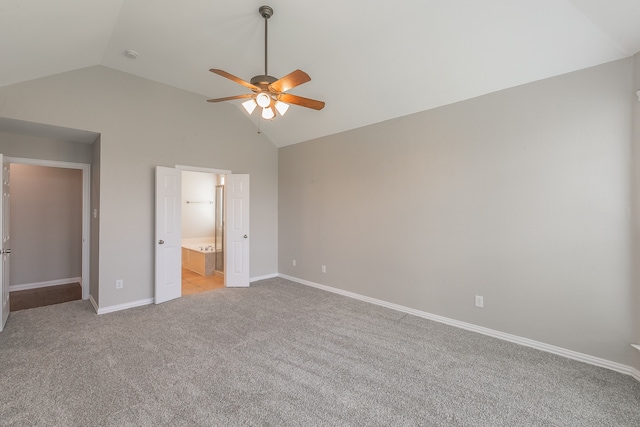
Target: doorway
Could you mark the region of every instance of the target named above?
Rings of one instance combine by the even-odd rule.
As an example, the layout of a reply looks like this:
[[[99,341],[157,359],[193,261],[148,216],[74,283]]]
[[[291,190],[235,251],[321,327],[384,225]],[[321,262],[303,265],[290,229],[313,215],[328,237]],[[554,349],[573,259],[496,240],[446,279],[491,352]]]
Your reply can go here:
[[[9,191],[11,201],[8,218],[11,240],[10,277],[11,311],[48,305],[80,299],[87,299],[89,291],[88,272],[89,259],[88,228],[88,217],[89,165],[72,163],[7,157],[10,178]]]
[[[181,245],[182,296],[189,295],[224,287],[224,260],[225,256],[224,237],[224,202],[225,174],[184,170],[181,172],[182,197],[181,210],[182,214],[181,227],[182,240]]]
[[[181,276],[182,242],[181,218],[182,214],[182,170],[225,174],[224,209],[224,273],[224,287],[250,287],[250,266],[249,262],[250,244],[249,234],[250,226],[250,176],[246,174],[233,174],[229,171],[214,170],[177,165],[175,168],[156,166],[155,205],[155,255],[154,303],[159,304],[182,297],[182,280]]]

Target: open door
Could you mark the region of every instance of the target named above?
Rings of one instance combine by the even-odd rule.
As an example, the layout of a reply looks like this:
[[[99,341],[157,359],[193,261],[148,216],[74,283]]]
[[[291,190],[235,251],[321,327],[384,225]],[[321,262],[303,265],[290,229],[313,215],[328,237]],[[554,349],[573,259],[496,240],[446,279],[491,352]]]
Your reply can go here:
[[[226,179],[225,204],[226,210],[225,252],[225,286],[230,287],[248,287],[250,282],[249,255],[250,244],[249,233],[249,174],[227,174]]]
[[[181,171],[171,168],[156,166],[156,196],[155,207],[156,211],[155,238],[155,297],[154,302],[157,304],[181,297],[182,290],[181,275]]]
[[[0,162],[2,165],[2,196],[0,199],[0,227],[2,234],[0,249],[1,258],[0,263],[0,284],[1,290],[0,319],[0,332],[4,329],[6,323],[10,312],[9,273],[9,259],[11,251],[10,246],[9,221],[10,204],[9,183],[9,165],[4,159],[3,155],[0,153]]]

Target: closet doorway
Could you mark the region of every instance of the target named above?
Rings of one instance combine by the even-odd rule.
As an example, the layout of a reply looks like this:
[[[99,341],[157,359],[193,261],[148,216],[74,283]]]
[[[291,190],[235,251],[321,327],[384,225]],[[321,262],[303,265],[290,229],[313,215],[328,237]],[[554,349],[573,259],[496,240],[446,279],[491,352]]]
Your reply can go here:
[[[89,258],[88,231],[89,169],[91,165],[8,157],[9,168],[10,204],[9,226],[12,237],[12,255],[10,259],[10,278],[11,308],[16,310],[54,304],[88,297],[88,272]]]

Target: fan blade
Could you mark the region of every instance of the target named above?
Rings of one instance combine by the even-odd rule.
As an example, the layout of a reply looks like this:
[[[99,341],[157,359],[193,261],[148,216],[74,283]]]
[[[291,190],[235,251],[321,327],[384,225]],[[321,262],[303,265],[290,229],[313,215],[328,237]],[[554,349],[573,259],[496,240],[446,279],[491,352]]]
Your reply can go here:
[[[269,89],[276,92],[285,92],[299,85],[307,82],[311,80],[309,75],[303,71],[299,70],[295,70],[289,74],[270,84]]]
[[[260,89],[256,86],[237,77],[233,75],[222,70],[216,69],[210,69],[209,71],[231,80],[235,82],[244,86],[253,91],[259,91]]]
[[[279,100],[286,103],[293,104],[317,110],[320,110],[324,108],[325,104],[324,102],[311,99],[285,93],[280,95]]]
[[[254,94],[242,94],[244,95],[239,95],[222,98],[214,99],[210,99],[206,101],[208,102],[219,102],[231,100],[247,98],[250,98],[254,96]]]

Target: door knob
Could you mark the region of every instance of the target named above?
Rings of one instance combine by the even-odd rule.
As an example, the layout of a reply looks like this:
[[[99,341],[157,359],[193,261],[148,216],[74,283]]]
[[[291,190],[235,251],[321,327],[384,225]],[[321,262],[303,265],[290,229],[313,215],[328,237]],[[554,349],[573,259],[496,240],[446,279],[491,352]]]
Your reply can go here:
[[[158,243],[161,244],[161,245],[165,243],[164,240],[159,240]]]
[[[247,237],[248,239],[248,235],[246,234],[242,237],[246,239]]]
[[[7,254],[11,254],[11,249],[8,249],[4,250],[4,253]]]

